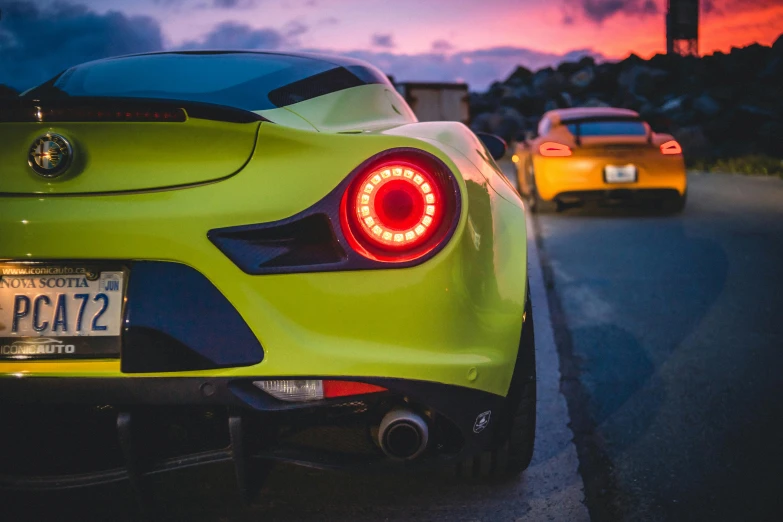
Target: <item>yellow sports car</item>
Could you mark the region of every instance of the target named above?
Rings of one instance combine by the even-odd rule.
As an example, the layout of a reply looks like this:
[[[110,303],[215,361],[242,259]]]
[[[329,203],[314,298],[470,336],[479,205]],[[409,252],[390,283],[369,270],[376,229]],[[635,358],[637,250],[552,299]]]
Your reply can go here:
[[[634,111],[615,108],[574,108],[555,110],[545,113],[538,127],[537,136],[518,144],[514,158],[518,171],[518,186],[520,193],[528,197],[534,211],[561,210],[564,204],[596,199],[616,199],[647,198],[659,201],[671,212],[681,212],[686,203],[687,183],[681,146],[671,135],[657,133]]]

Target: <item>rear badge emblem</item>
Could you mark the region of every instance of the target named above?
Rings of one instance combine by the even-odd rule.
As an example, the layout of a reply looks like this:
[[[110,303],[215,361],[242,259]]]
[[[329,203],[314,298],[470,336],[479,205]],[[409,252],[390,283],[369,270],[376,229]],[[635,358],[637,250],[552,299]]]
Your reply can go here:
[[[39,137],[38,136],[31,146],[28,152],[28,163],[33,170],[39,175],[46,178],[55,178],[61,176],[70,166],[73,155],[73,150],[68,140],[62,136],[57,134],[50,133]]]
[[[491,414],[491,410],[482,413],[478,415],[475,421],[473,428],[474,433],[480,433],[489,425],[490,421]]]

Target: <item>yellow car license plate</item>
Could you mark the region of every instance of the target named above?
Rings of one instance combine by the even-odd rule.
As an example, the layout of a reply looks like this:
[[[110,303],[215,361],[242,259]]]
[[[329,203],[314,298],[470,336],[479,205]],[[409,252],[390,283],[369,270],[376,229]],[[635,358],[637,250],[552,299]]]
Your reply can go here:
[[[633,183],[637,181],[637,167],[631,163],[627,165],[620,166],[612,165],[606,165],[604,171],[605,183]]]

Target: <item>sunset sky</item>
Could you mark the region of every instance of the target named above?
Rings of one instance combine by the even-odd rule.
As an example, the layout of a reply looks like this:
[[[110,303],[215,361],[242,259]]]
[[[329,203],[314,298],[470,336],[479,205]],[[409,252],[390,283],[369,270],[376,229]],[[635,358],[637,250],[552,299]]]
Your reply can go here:
[[[492,80],[501,79],[519,63],[534,69],[587,54],[603,59],[620,59],[632,52],[647,57],[665,50],[664,16],[666,0],[203,0],[76,0],[62,1],[0,0],[4,15],[0,23],[0,83],[20,84],[46,78],[53,51],[63,65],[110,55],[174,48],[237,48],[298,49],[344,53],[365,58],[402,80],[465,80],[476,88],[485,88]],[[701,0],[700,50],[703,54],[758,42],[769,46],[783,30],[783,0]],[[20,59],[36,72],[21,79]],[[47,48],[47,62],[33,51]]]

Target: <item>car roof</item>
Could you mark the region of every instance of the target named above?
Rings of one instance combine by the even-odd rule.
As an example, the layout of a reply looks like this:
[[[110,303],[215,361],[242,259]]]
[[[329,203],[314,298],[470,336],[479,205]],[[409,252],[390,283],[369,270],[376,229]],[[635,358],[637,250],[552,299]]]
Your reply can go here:
[[[365,61],[344,56],[306,52],[288,52],[278,51],[256,50],[224,49],[200,50],[175,50],[161,51],[114,56],[83,63],[78,65],[84,65],[90,63],[120,59],[140,56],[163,55],[209,55],[232,54],[250,54],[263,55],[286,56],[312,59],[343,67],[356,66],[369,67],[374,68],[373,65]]]
[[[608,107],[576,107],[578,108],[555,109],[544,114],[544,117],[548,117],[553,123],[558,123],[562,121],[589,118],[612,117],[639,117],[638,112],[627,109]]]

